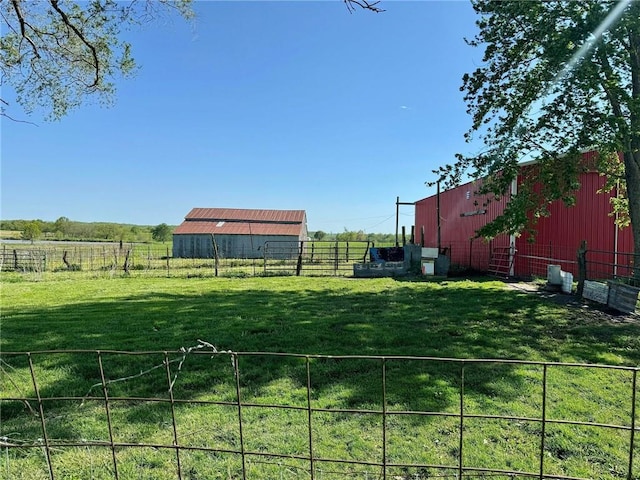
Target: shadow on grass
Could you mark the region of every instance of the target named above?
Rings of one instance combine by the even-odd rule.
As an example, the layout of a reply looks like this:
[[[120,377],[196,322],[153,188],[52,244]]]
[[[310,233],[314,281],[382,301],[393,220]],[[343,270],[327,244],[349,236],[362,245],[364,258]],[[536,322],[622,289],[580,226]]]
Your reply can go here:
[[[252,290],[216,290],[216,281],[206,281],[212,288],[202,293],[147,292],[124,295],[115,300],[96,299],[57,307],[10,309],[3,322],[3,351],[73,350],[170,351],[171,372],[162,367],[164,355],[131,355],[101,354],[106,379],[131,379],[109,384],[110,397],[168,397],[168,381],[177,374],[174,393],[177,398],[236,401],[235,376],[228,354],[213,355],[206,348],[188,356],[180,367],[181,355],[176,350],[196,346],[200,338],[222,350],[241,352],[284,352],[314,355],[387,355],[443,357],[455,359],[484,358],[553,361],[600,362],[613,356],[626,365],[640,364],[640,326],[632,324],[606,325],[581,323],[579,315],[569,315],[567,309],[521,292],[505,290],[495,282],[448,281],[437,283],[397,281],[381,283],[382,288],[359,291],[344,283],[304,287],[270,289],[266,278],[264,290],[256,288],[261,282],[251,281]],[[390,409],[454,413],[459,407],[460,363],[450,362],[387,359],[387,403]],[[310,359],[312,405],[327,408],[382,408],[382,363],[380,359]],[[241,356],[239,363],[242,400],[306,406],[307,369],[305,359],[287,357]],[[55,373],[39,384],[41,397],[102,395],[97,353],[83,354],[63,353],[33,356],[37,377],[44,371]],[[474,366],[465,377],[465,394],[473,398],[498,398],[505,405],[531,391],[530,379],[511,364]],[[141,403],[126,414],[126,422],[149,424],[149,407]],[[22,404],[11,401],[2,410],[2,421],[14,420],[25,412]],[[55,431],[58,438],[75,438],[79,433],[60,424]],[[26,358],[3,357],[16,370],[26,371]],[[74,409],[68,403],[51,401],[46,408],[59,408],[59,416]],[[24,392],[33,391],[28,379],[23,380]],[[491,408],[491,402],[480,400],[485,408]]]

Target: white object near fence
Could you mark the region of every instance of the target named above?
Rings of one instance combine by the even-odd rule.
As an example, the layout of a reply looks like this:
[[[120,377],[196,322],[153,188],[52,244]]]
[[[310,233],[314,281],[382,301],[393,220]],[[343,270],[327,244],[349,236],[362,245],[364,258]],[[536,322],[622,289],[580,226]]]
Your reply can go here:
[[[561,273],[562,281],[562,285],[561,289],[563,293],[567,293],[568,294],[572,292],[573,284],[573,274],[571,273],[562,271]]]
[[[561,265],[547,265],[547,282],[551,285],[562,285],[563,282],[561,274]]]
[[[583,297],[589,300],[604,304],[607,304],[609,292],[609,286],[606,284],[594,281],[585,280],[584,285],[583,293]]]

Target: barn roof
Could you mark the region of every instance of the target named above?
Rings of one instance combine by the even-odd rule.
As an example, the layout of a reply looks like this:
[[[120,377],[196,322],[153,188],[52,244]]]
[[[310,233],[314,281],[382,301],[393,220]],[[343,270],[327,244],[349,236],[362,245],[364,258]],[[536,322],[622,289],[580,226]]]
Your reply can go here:
[[[193,208],[184,219],[188,221],[196,220],[201,221],[212,221],[216,222],[223,221],[243,221],[267,223],[301,223],[305,222],[305,210],[278,210],[256,209],[207,208]]]
[[[271,235],[294,236],[298,237],[302,234],[306,234],[306,214],[304,210],[279,210],[212,208],[194,208],[185,216],[185,221],[174,230],[174,234],[256,235]]]

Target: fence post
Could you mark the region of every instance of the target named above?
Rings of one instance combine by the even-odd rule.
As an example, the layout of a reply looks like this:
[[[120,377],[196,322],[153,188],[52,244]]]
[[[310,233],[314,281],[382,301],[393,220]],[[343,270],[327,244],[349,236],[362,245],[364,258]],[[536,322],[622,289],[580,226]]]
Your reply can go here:
[[[218,256],[218,252],[217,243],[213,234],[211,234],[212,248],[214,259],[214,265],[215,277],[219,276],[218,275],[219,260]]]
[[[425,243],[425,235],[424,226],[421,226],[421,239],[420,243],[421,247],[424,247]]]
[[[587,261],[586,257],[587,251],[587,244],[586,240],[583,240],[577,252],[578,274],[577,297],[582,298],[584,286],[584,283],[586,279]]]
[[[127,249],[125,253],[124,263],[123,265],[123,269],[126,274],[129,274],[129,265],[131,249]]]
[[[303,255],[304,242],[300,240],[300,246],[297,263],[296,270],[296,276],[300,276],[301,274],[302,267]]]
[[[18,259],[17,250],[15,249],[13,250],[14,262],[14,269],[17,270],[18,270],[19,266],[18,265]]]
[[[169,253],[169,249],[170,248],[166,247],[166,257],[167,273],[167,277],[171,276],[170,275],[170,264]]]

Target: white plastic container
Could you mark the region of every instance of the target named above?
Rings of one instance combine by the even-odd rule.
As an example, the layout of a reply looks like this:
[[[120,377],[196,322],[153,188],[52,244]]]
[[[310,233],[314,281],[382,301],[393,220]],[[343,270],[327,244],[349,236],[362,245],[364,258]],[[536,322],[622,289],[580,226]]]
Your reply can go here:
[[[547,282],[551,285],[562,285],[563,282],[561,274],[561,265],[548,265],[547,270]]]

